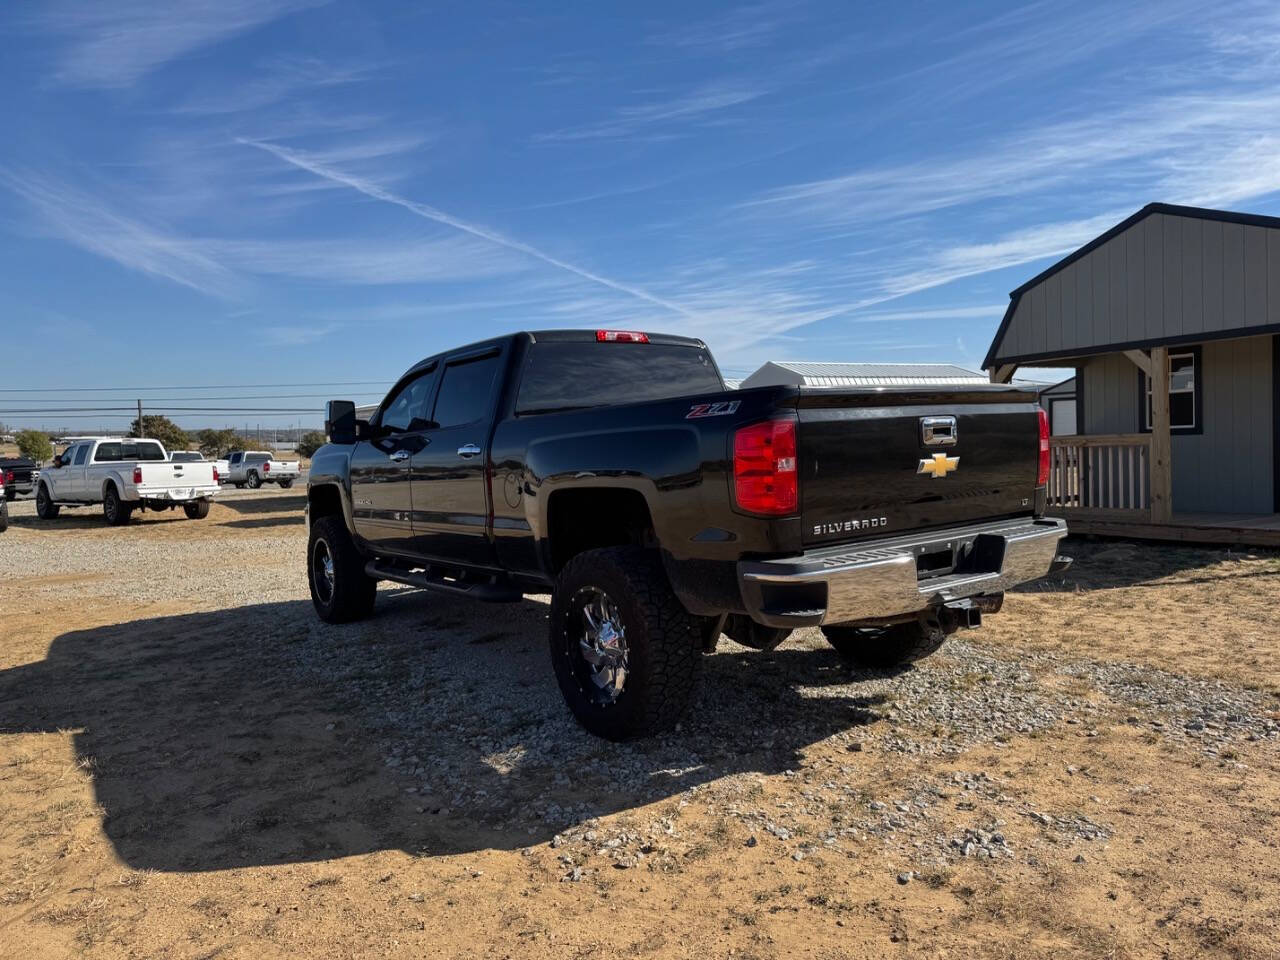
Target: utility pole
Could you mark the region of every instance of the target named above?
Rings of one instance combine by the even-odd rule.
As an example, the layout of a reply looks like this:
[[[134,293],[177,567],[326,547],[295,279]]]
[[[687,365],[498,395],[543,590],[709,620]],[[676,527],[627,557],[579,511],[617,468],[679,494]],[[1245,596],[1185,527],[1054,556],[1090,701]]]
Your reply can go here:
[[[145,430],[142,409],[142,401],[139,397],[137,401],[138,429],[139,438],[145,438]]]

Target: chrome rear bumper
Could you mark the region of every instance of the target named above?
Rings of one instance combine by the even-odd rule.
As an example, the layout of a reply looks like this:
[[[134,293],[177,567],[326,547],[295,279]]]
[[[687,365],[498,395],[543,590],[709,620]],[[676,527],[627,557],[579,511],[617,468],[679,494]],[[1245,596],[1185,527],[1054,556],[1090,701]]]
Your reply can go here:
[[[1023,518],[885,539],[864,546],[845,546],[812,551],[793,558],[738,562],[738,577],[747,612],[759,623],[779,627],[871,621],[892,618],[982,594],[995,594],[1046,575],[1054,565],[1058,542],[1068,533],[1065,520]],[[948,550],[953,560],[942,575],[921,575],[922,557],[945,559]]]

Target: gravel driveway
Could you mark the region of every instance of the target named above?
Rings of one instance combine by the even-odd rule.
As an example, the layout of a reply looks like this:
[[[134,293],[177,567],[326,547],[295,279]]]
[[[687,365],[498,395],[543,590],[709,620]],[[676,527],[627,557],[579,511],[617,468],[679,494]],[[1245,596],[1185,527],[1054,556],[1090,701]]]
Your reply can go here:
[[[630,745],[607,744],[581,732],[562,705],[545,653],[547,597],[495,607],[403,588],[382,589],[375,619],[345,628],[319,623],[305,594],[301,495],[262,491],[227,497],[201,522],[162,512],[113,530],[88,510],[44,524],[19,500],[0,552],[8,631],[0,649],[0,923],[30,955],[346,955],[376,941],[392,956],[450,955],[879,956],[891,952],[1018,956],[1196,954],[1266,956],[1280,913],[1280,863],[1273,824],[1280,809],[1280,681],[1270,609],[1280,564],[1274,555],[1077,542],[1071,580],[1018,593],[982,630],[954,636],[940,654],[906,671],[850,670],[812,629],[772,653],[755,653],[724,638],[705,668],[696,706],[675,733]]]

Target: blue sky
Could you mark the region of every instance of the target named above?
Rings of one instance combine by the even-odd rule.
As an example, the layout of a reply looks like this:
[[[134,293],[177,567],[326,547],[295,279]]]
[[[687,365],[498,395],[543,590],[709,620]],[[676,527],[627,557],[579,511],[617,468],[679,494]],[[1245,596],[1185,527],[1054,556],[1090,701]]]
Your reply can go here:
[[[689,333],[707,339],[728,375],[743,375],[767,359],[980,362],[1013,287],[1152,199],[1280,214],[1280,11],[1274,3],[866,4],[827,2],[440,5],[306,0],[119,0],[7,4],[0,18],[0,77],[5,145],[0,155],[0,387],[363,382],[332,393],[373,393],[424,354],[519,327],[616,326]]]

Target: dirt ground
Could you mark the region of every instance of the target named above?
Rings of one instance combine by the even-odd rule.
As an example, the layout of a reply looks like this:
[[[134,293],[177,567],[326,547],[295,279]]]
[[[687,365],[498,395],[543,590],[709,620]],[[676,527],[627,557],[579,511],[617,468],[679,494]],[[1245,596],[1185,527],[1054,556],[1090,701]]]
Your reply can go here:
[[[546,597],[495,607],[403,589],[383,589],[374,620],[340,629],[319,624],[305,596],[301,497],[274,492],[226,498],[203,522],[146,513],[121,530],[84,511],[42,524],[21,500],[0,543],[0,958],[549,957],[1280,957],[1280,633],[1274,614],[1280,570],[1277,554],[1069,540],[1077,564],[1064,580],[1019,590],[982,629],[953,638],[940,654],[907,671],[856,671],[839,662],[817,631],[801,631],[774,653],[751,652],[725,639],[705,663],[698,703],[679,731],[646,744],[614,746],[581,734],[562,707],[545,655]]]

